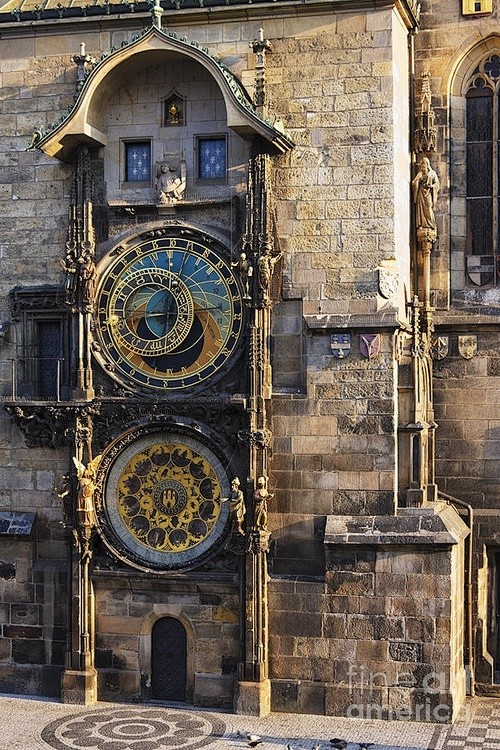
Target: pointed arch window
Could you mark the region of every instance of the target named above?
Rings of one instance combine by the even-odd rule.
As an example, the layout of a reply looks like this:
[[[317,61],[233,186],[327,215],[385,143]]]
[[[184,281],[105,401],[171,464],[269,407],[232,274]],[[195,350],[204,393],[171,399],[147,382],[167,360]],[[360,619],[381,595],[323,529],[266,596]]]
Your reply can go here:
[[[500,244],[499,240],[500,206],[500,55],[491,55],[477,67],[470,79],[466,94],[466,221],[467,228],[466,239],[466,268],[469,281],[476,286],[482,286],[496,284],[499,278]]]

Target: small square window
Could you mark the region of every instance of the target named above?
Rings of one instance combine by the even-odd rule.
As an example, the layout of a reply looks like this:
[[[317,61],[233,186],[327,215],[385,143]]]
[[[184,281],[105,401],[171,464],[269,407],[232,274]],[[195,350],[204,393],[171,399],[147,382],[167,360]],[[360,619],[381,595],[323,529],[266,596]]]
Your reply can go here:
[[[216,137],[212,138],[202,138],[198,139],[198,177],[200,180],[215,181],[225,181],[227,168],[226,143],[225,137]]]
[[[137,141],[135,142],[127,142],[124,144],[125,154],[124,182],[142,183],[151,181],[151,143],[148,141]]]

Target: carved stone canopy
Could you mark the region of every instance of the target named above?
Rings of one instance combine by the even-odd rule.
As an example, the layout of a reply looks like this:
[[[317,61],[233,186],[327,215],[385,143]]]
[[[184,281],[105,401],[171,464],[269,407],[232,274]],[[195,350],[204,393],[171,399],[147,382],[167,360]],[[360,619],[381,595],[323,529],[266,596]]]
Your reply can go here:
[[[69,161],[76,146],[83,143],[93,146],[105,146],[108,140],[104,122],[108,102],[116,89],[135,71],[164,59],[187,57],[200,64],[208,71],[220,89],[227,111],[227,126],[244,137],[260,136],[272,144],[278,152],[285,152],[293,147],[292,141],[279,129],[258,114],[245,91],[234,75],[204,48],[172,32],[167,33],[154,26],[118,49],[101,58],[86,77],[74,103],[47,131],[37,131],[31,146],[64,161]]]

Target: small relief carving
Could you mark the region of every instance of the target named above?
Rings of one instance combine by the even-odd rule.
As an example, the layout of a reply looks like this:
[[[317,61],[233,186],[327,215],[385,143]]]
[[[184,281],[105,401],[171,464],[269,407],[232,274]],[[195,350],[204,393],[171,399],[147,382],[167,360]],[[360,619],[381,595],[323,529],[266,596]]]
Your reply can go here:
[[[360,334],[360,351],[363,356],[369,359],[372,359],[380,353],[380,334]]]
[[[438,336],[433,340],[431,350],[431,355],[434,360],[442,360],[448,355],[449,351],[449,336]]]
[[[391,299],[397,292],[399,284],[399,274],[395,271],[384,268],[378,268],[378,282],[380,295],[386,299]]]
[[[463,358],[468,359],[472,359],[476,355],[477,351],[477,335],[459,335],[458,338],[458,349],[459,353]]]
[[[343,358],[349,355],[351,347],[351,335],[347,333],[340,334],[331,334],[331,353],[334,357],[339,358]]]
[[[176,167],[171,161],[165,160],[156,163],[156,191],[157,199],[160,204],[167,204],[174,203],[183,199],[186,186],[186,161],[180,160]]]

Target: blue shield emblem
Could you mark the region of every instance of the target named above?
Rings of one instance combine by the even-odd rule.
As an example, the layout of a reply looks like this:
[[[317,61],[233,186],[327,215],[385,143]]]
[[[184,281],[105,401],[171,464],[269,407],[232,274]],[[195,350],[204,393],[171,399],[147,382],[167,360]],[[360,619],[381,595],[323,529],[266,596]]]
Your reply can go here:
[[[351,335],[346,333],[340,334],[331,334],[331,352],[334,357],[339,358],[343,358],[349,355],[351,346]]]

